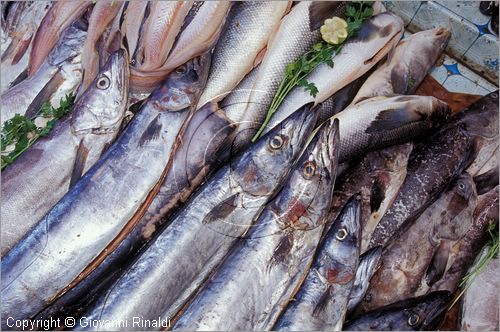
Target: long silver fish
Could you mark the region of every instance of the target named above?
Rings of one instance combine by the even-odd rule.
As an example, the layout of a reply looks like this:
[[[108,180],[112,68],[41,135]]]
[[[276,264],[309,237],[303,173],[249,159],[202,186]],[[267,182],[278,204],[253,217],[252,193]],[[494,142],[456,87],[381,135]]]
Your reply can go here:
[[[335,66],[331,67],[327,64],[321,64],[305,78],[309,83],[314,83],[318,90],[318,94],[314,97],[301,86],[295,87],[286,98],[283,103],[271,119],[271,126],[279,122],[293,112],[302,105],[309,102],[321,103],[338,91],[367,72],[381,60],[396,44],[402,35],[404,26],[401,18],[391,13],[381,13],[364,22],[357,36],[343,45],[339,53],[333,56],[332,60]]]
[[[365,312],[378,308],[403,299],[426,294],[435,277],[434,262],[439,261],[441,256],[448,258],[446,241],[453,241],[462,238],[472,224],[472,215],[477,202],[477,195],[472,177],[468,173],[463,173],[448,190],[443,193],[413,224],[401,229],[393,237],[383,252],[381,266],[370,281],[370,286],[365,297],[360,305],[360,309]]]
[[[1,234],[1,251],[3,255],[29,231],[63,196],[68,190],[99,158],[103,152],[117,136],[127,108],[128,88],[128,66],[126,56],[122,50],[112,55],[108,62],[89,88],[76,103],[70,116],[58,123],[47,137],[41,138],[1,174],[2,183],[1,194],[3,198],[1,214],[2,223]]]
[[[247,102],[247,107],[242,120],[247,128],[242,128],[238,140],[245,144],[250,140],[262,122],[274,96],[285,74],[287,64],[296,60],[321,39],[319,28],[323,24],[324,20],[333,16],[342,16],[345,9],[345,2],[335,1],[303,1],[296,4],[292,9],[282,20],[278,30],[270,41],[265,55],[259,67],[254,86]]]
[[[493,137],[498,129],[498,90],[482,98],[468,109],[456,114],[448,124],[430,137],[428,141],[412,152],[411,160],[408,165],[408,173],[393,204],[388,210],[375,229],[370,240],[369,247],[386,244],[388,239],[395,233],[397,229],[406,223],[416,219],[429,205],[433,203],[450,182],[464,171],[473,161],[477,153],[477,148],[486,137]]]
[[[174,330],[270,330],[275,323],[283,309],[303,281],[312,262],[315,250],[320,240],[327,216],[325,212],[330,204],[336,172],[338,149],[338,121],[331,121],[320,128],[310,142],[296,164],[288,180],[278,195],[268,203],[247,235],[236,244],[222,264],[196,296],[173,327]]]
[[[287,1],[250,1],[246,2],[235,3],[229,12],[226,22],[218,42],[214,49],[212,65],[206,88],[200,99],[199,107],[204,106],[208,100],[219,101],[239,83],[244,76],[262,60],[269,39],[278,29],[281,19],[289,8],[291,3]]]
[[[290,118],[239,156],[235,158],[216,172],[174,218],[170,221],[168,226],[150,244],[121,278],[108,291],[101,294],[94,305],[83,314],[90,319],[130,319],[135,316],[141,316],[145,318],[173,317],[221,261],[234,243],[241,236],[251,227],[252,218],[261,211],[262,207],[280,186],[302,148],[317,119],[317,114],[308,107]]]
[[[417,88],[437,60],[442,54],[451,36],[450,32],[444,28],[437,28],[435,29],[427,30],[416,33],[400,41],[394,49],[389,53],[387,58],[384,63],[379,66],[360,89],[352,103],[356,103],[364,99],[376,96],[389,96],[395,94],[414,94]]]
[[[105,154],[38,223],[31,232],[16,245],[2,260],[2,317],[26,318],[36,313],[59,296],[66,286],[76,279],[80,274],[126,226],[135,224],[145,211],[158,191],[163,178],[170,167],[177,143],[176,138],[190,112],[194,108],[208,76],[210,54],[205,54],[176,69],[152,95],[128,125],[126,129]]]
[[[81,78],[80,63],[80,57],[82,49],[82,44],[86,35],[86,27],[79,22],[75,22],[66,29],[62,34],[54,49],[49,54],[35,75],[25,80],[14,86],[2,94],[0,103],[2,122],[11,119],[16,113],[32,117],[39,111],[43,102],[51,99],[58,89],[62,89],[65,91],[59,91],[57,96],[68,94],[74,90],[80,82]],[[68,80],[71,84],[63,84]]]
[[[350,198],[328,232],[316,251],[314,260],[302,285],[273,328],[273,330],[284,331],[330,330],[341,331],[347,309],[347,304],[353,286],[358,265],[361,232],[360,215],[361,195],[355,195]]]

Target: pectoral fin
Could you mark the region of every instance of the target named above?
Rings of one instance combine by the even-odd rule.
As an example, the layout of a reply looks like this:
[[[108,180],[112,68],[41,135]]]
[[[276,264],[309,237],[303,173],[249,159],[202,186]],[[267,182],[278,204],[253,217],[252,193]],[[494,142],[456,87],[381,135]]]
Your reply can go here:
[[[374,133],[383,132],[389,130],[395,129],[413,122],[424,120],[427,117],[423,114],[421,114],[414,110],[410,110],[405,108],[401,108],[399,109],[393,109],[381,111],[366,130],[366,133]]]
[[[209,212],[204,218],[202,222],[203,224],[207,224],[215,222],[219,220],[223,220],[233,212],[237,206],[237,201],[240,194],[236,193],[226,199],[220,203]]]
[[[426,272],[425,279],[428,286],[432,286],[436,282],[441,279],[445,272],[447,264],[451,249],[451,243],[448,241],[442,241],[435,252],[433,256],[430,264]]]
[[[85,168],[85,165],[88,157],[89,151],[85,146],[82,139],[78,147],[72,172],[69,187],[71,188],[81,177]]]

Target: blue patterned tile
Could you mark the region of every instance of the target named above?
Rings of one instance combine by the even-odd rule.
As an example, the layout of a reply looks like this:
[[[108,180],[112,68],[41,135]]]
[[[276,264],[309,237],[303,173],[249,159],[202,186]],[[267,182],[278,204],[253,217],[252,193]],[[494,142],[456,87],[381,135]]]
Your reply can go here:
[[[479,37],[465,54],[460,58],[464,61],[473,69],[483,75],[491,81],[496,83],[498,86],[499,57],[499,46],[498,39],[494,36],[490,34],[486,34]]]
[[[382,1],[387,10],[395,13],[400,16],[403,20],[406,26],[412,19],[421,5],[421,1]]]

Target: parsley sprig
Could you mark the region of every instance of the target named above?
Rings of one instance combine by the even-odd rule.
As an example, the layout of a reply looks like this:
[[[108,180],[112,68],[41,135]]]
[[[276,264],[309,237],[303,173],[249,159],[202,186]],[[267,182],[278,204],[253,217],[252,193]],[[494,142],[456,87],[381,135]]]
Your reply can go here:
[[[1,170],[9,165],[31,146],[35,143],[37,139],[48,135],[59,119],[71,111],[75,99],[75,95],[71,93],[61,100],[59,107],[55,108],[48,102],[44,102],[39,111],[34,117],[30,118],[23,115],[17,114],[11,119],[7,120],[3,125],[1,135]],[[35,119],[38,117],[49,119],[45,126],[39,127],[35,124]]]
[[[267,125],[286,97],[295,86],[301,86],[314,97],[316,97],[318,90],[315,84],[306,80],[306,76],[310,74],[315,68],[324,63],[333,68],[334,63],[332,58],[339,53],[344,42],[358,33],[364,21],[372,17],[373,14],[372,1],[355,1],[346,6],[345,15],[347,26],[348,35],[345,41],[337,45],[328,44],[324,40],[313,45],[311,49],[293,62],[287,65],[285,75],[281,82],[269,108],[263,123],[252,139],[254,143],[262,134]]]

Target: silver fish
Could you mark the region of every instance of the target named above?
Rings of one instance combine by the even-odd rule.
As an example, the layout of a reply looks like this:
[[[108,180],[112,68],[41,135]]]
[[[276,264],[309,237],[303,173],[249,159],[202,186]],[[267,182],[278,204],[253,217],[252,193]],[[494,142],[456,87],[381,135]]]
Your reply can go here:
[[[101,294],[95,303],[83,314],[90,319],[129,319],[135,316],[141,316],[145,318],[173,317],[221,261],[237,239],[245,233],[251,225],[252,218],[261,211],[262,206],[279,187],[285,176],[289,173],[292,162],[300,152],[308,135],[312,130],[317,117],[308,107],[286,121],[243,153],[221,168],[197,192],[174,218],[168,222],[169,224],[148,246],[119,280],[108,291]]]
[[[325,211],[330,204],[336,172],[338,149],[338,121],[331,121],[323,126],[314,136],[297,162],[288,180],[278,195],[268,203],[247,235],[236,244],[222,264],[215,272],[187,308],[183,310],[182,315],[173,327],[174,330],[270,330],[275,323],[284,307],[305,278],[323,231],[327,215]]]
[[[1,174],[2,184],[1,193],[3,200],[1,215],[2,222],[1,237],[1,251],[3,255],[29,231],[63,196],[68,190],[99,158],[103,152],[117,136],[127,107],[128,89],[128,67],[125,53],[121,51],[113,55],[90,87],[74,105],[71,115],[65,118],[58,123],[47,137],[41,138]]]
[[[210,54],[205,54],[176,69],[150,97],[117,140],[102,157],[38,223],[31,232],[9,251],[2,261],[2,313],[7,317],[25,318],[36,313],[59,296],[128,224],[134,224],[142,215],[159,189],[161,182],[172,162],[171,158],[176,148],[176,138],[188,115],[194,108],[208,76]]]
[[[286,1],[248,1],[234,4],[230,11],[218,42],[215,46],[211,70],[205,91],[200,98],[199,107],[203,106],[208,101],[218,101],[234,88],[249,71],[261,61],[269,39],[277,30],[281,20],[290,6],[290,2]]]
[[[358,265],[361,230],[360,217],[361,195],[355,195],[350,198],[328,232],[316,251],[314,260],[306,277],[300,288],[279,319],[273,329],[280,331],[300,331],[315,330],[319,331],[326,330],[341,331],[347,309],[347,303],[354,284],[356,272]]]

